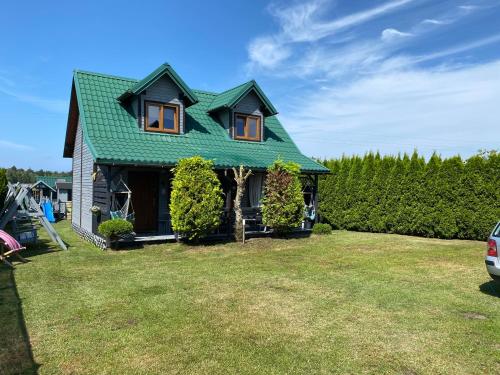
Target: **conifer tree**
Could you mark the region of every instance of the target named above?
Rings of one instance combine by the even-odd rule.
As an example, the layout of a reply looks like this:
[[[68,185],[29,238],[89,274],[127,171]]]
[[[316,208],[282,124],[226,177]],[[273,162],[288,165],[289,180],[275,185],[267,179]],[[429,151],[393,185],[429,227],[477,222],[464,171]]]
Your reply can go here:
[[[395,229],[397,233],[417,235],[419,234],[419,226],[422,219],[420,210],[421,208],[421,200],[422,173],[426,162],[418,155],[417,151],[414,151],[409,162],[405,177],[402,181],[402,187],[401,198],[398,210],[398,222]]]
[[[441,187],[438,177],[442,161],[440,156],[434,152],[427,163],[424,168],[419,195],[419,204],[418,202],[419,211],[416,216],[417,218],[414,224],[415,226],[415,234],[430,237],[436,237],[435,223],[436,224],[435,218],[439,213],[437,206],[439,202],[439,191]]]
[[[333,228],[342,229],[346,229],[346,214],[348,206],[349,199],[348,198],[348,191],[347,182],[349,175],[352,163],[352,159],[345,156],[341,156],[340,165],[338,174],[338,178],[336,182],[335,191],[336,194],[333,200],[334,206],[332,210],[331,216],[329,219],[331,224]]]
[[[335,216],[334,211],[338,209],[336,206],[336,199],[337,193],[336,188],[340,170],[341,159],[332,159],[334,160],[325,161],[324,164],[330,170],[330,174],[319,177],[319,185],[318,187],[320,192],[319,213],[322,220],[333,225],[332,220]]]
[[[396,232],[399,222],[399,217],[398,213],[401,203],[403,191],[403,182],[406,177],[409,162],[409,158],[406,153],[402,158],[398,156],[392,169],[389,178],[386,191],[384,210],[386,217],[386,228],[388,232]]]
[[[435,208],[433,218],[435,236],[439,238],[455,238],[458,234],[457,220],[461,207],[461,203],[459,197],[460,182],[463,171],[463,163],[460,157],[456,156],[443,160],[437,179],[439,188],[438,191],[438,201]]]
[[[346,183],[346,203],[343,227],[347,229],[354,230],[358,229],[356,221],[358,209],[359,199],[360,185],[359,183],[361,175],[363,165],[363,161],[360,157],[356,155],[352,159],[351,165]]]
[[[378,153],[374,156],[371,152],[364,156],[363,161],[363,165],[359,182],[359,189],[357,209],[353,218],[354,226],[361,231],[369,231],[369,214],[372,208],[371,206],[370,208],[372,188],[372,183],[376,168],[378,168],[380,163],[380,156]]]
[[[372,182],[370,197],[368,206],[370,207],[368,222],[369,230],[375,232],[385,232],[387,229],[387,216],[385,211],[387,198],[387,188],[391,171],[395,164],[396,158],[392,156],[385,156],[376,163],[374,175]]]

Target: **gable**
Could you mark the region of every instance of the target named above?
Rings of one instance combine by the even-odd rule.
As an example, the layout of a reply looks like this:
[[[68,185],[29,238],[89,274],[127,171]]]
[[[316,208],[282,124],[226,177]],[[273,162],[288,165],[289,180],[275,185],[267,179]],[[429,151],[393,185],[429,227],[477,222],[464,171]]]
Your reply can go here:
[[[209,106],[208,111],[213,112],[219,111],[223,109],[232,109],[236,106],[250,94],[256,95],[261,104],[262,112],[264,116],[272,116],[277,114],[278,112],[256,82],[253,80],[228,90],[217,95]]]
[[[234,107],[234,111],[247,114],[260,115],[264,115],[261,109],[264,104],[256,94],[252,91],[248,92]]]
[[[132,96],[140,94],[165,77],[166,77],[176,86],[186,99],[186,104],[189,105],[195,104],[198,100],[195,94],[175,71],[170,65],[165,63],[163,64],[143,79],[137,82],[128,88],[118,96],[118,100],[122,101]]]

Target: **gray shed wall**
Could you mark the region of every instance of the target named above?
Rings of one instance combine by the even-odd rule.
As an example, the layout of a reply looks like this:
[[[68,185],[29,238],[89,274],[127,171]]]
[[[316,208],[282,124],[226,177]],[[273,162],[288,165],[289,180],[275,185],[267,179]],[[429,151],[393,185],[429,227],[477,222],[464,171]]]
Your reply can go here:
[[[93,232],[93,216],[90,210],[93,203],[93,184],[92,177],[94,165],[93,157],[87,144],[85,143],[81,126],[79,120],[75,140],[75,144],[73,156],[73,204],[72,223],[77,226],[89,232]]]

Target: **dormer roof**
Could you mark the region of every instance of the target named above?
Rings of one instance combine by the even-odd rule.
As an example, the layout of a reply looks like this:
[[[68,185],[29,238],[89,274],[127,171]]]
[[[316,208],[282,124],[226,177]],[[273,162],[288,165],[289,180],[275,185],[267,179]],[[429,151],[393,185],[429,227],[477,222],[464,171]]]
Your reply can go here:
[[[165,76],[168,76],[179,88],[184,95],[188,102],[187,104],[191,105],[197,103],[198,99],[195,94],[168,63],[164,63],[152,72],[122,93],[118,98],[118,100],[122,101],[133,95],[137,95]]]
[[[224,108],[229,109],[235,106],[250,93],[254,92],[261,101],[263,105],[264,111],[263,111],[266,116],[272,116],[278,113],[276,109],[261,89],[254,79],[250,81],[225,91],[216,96],[208,108],[208,112],[213,112]]]

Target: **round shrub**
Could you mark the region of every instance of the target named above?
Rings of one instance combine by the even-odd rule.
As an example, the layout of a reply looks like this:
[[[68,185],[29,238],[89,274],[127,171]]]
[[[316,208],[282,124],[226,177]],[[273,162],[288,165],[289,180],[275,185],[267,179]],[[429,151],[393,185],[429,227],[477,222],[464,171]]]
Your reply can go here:
[[[172,188],[170,204],[170,210],[172,226],[173,230],[185,236],[190,240],[197,239],[208,234],[214,230],[219,226],[224,202],[222,196],[223,193],[219,179],[213,169],[213,162],[197,156],[180,160],[174,170],[174,177],[172,181]]]
[[[133,232],[133,224],[123,219],[111,219],[113,220],[108,220],[101,223],[98,228],[98,232],[102,235],[107,238],[116,238],[116,237],[129,234]]]
[[[322,235],[331,234],[332,232],[332,228],[330,224],[326,223],[317,223],[313,226],[312,231],[312,233],[315,234]]]
[[[300,166],[296,163],[277,160],[268,168],[265,184],[265,193],[262,202],[262,207],[263,223],[272,228],[277,234],[284,234],[295,228],[299,227],[304,217],[304,202],[301,184],[299,177],[300,173]]]

